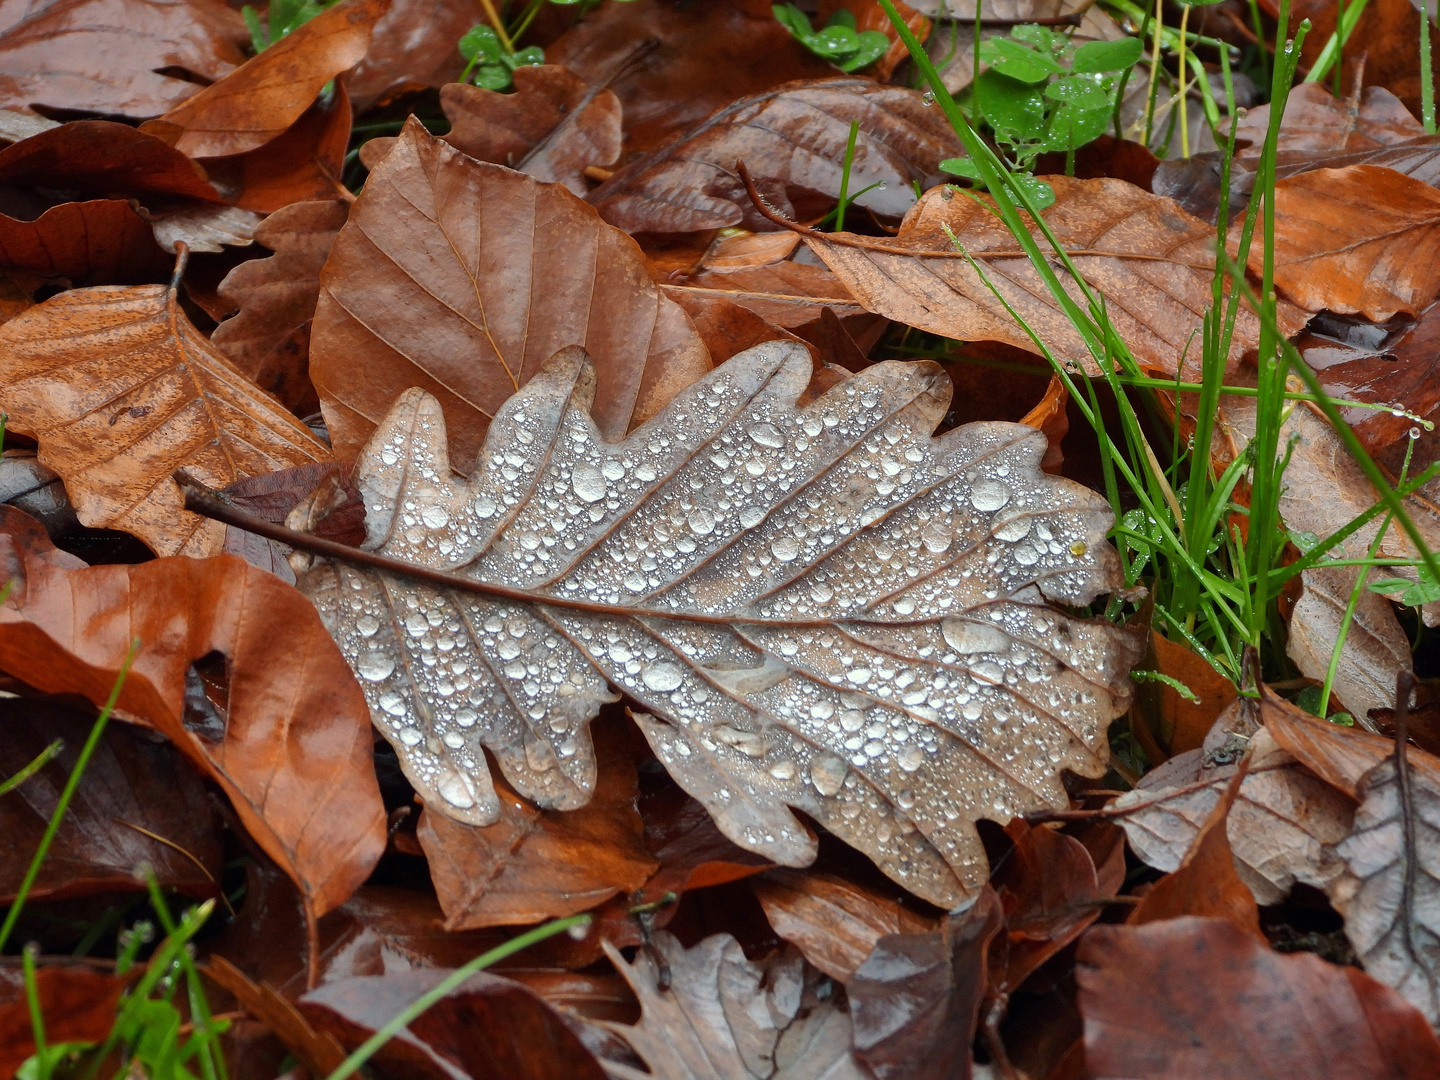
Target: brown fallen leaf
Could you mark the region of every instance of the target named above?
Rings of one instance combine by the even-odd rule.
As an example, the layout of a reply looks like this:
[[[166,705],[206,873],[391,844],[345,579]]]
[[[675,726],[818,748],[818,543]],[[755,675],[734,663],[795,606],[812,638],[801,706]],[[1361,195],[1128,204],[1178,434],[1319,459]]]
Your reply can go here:
[[[376,23],[369,50],[346,80],[357,110],[364,110],[393,93],[417,87],[438,88],[458,78],[466,64],[455,44],[475,24],[487,21],[483,7],[475,0],[392,0],[388,9]]]
[[[1276,224],[1274,257],[1276,286],[1306,310],[1361,314],[1380,323],[1401,311],[1418,314],[1440,294],[1440,191],[1418,179],[1376,165],[1356,165],[1345,168],[1312,170],[1278,181],[1275,187]],[[1263,262],[1259,248],[1251,247],[1250,270],[1258,272]],[[1232,246],[1238,235],[1232,228]]]
[[[39,967],[36,977],[38,1003],[44,1020],[46,1041],[50,1045],[67,1042],[102,1042],[109,1034],[114,1023],[120,998],[129,980],[78,965],[46,965]],[[0,969],[0,1075],[14,1076],[21,1065],[36,1053],[33,1021],[26,989],[20,972],[14,968]]]
[[[202,167],[161,139],[121,123],[99,120],[83,120],[57,126],[0,150],[0,184],[73,190],[101,196],[165,194],[216,202],[224,201]]]
[[[1394,988],[1434,1025],[1440,1021],[1440,758],[1412,746],[1402,759],[1393,754],[1363,775],[1356,791],[1360,801],[1351,834],[1334,848],[1345,870],[1327,889],[1332,903],[1345,918],[1345,932],[1366,971],[1381,982]]]
[[[1094,1080],[1172,1080],[1177,1077],[1225,1077],[1240,1080],[1304,1080],[1324,1076],[1371,1080],[1435,1075],[1440,1068],[1440,1046],[1421,1014],[1394,992],[1355,968],[1333,966],[1311,954],[1279,955],[1227,920],[1184,917],[1137,927],[1098,926],[1081,943],[1077,973],[1085,1025],[1085,1064]]]
[[[895,238],[877,240],[845,233],[820,234],[805,229],[801,236],[863,306],[896,321],[953,339],[1003,341],[1032,353],[1039,350],[991,289],[991,285],[1058,358],[1098,374],[1098,365],[985,196],[970,197],[948,186],[931,189],[907,216]],[[1180,211],[1174,204],[1117,179],[1082,180],[1047,176],[1057,200],[1044,217],[1094,292],[1113,299],[1106,310],[1112,324],[1141,367],[1173,378],[1184,356],[1183,370],[1198,372],[1199,355],[1193,344],[1212,297],[1214,229]],[[1258,321],[1244,309],[1238,315],[1229,361],[1233,364],[1258,340]],[[1290,307],[1279,314],[1287,334],[1303,325],[1305,315]],[[957,245],[985,269],[990,286],[979,275]],[[1070,294],[1084,304],[1074,284]]]
[[[600,221],[593,211],[558,185],[544,185],[507,169],[474,161],[430,135],[412,118],[395,148],[371,174],[326,262],[312,334],[310,368],[338,458],[353,459],[403,390],[417,385],[441,398],[451,434],[450,460],[461,472],[470,472],[495,410],[559,348],[581,343],[594,355],[599,376],[594,414],[606,436],[616,438],[655,413],[676,391],[710,368],[709,358],[683,311],[654,288],[634,241]]]
[[[1361,779],[1393,753],[1393,740],[1354,728],[1347,728],[1312,716],[1265,688],[1261,705],[1265,729],[1282,748],[1322,780],[1358,801]]]
[[[441,106],[453,127],[444,140],[472,158],[514,168],[543,182],[559,182],[577,196],[584,197],[591,190],[584,177],[587,166],[613,166],[621,151],[621,106],[614,92],[601,86],[592,87],[560,65],[551,64],[516,68],[514,75],[514,92],[504,94],[468,84],[450,83],[441,89]]]
[[[145,215],[151,223],[156,242],[163,250],[173,255],[178,254],[182,243],[189,252],[221,253],[226,246],[249,246],[253,241],[253,233],[262,221],[262,214],[236,207],[193,204],[151,215]],[[225,314],[217,311],[211,317]]]
[[[963,915],[952,915],[938,929],[926,932],[884,936],[847,985],[855,1033],[855,1055],[878,1080],[970,1080],[971,1054],[980,1008],[989,987],[987,959],[993,937],[1004,929],[1004,918],[998,898],[987,886]]]
[[[1286,742],[1278,740],[1270,705],[1263,706],[1266,727],[1256,730],[1251,709],[1237,710],[1217,723],[1210,750],[1195,749],[1177,756],[1145,776],[1137,789],[1112,803],[1113,809],[1129,811],[1118,819],[1136,855],[1146,863],[1169,874],[1178,870],[1236,771],[1233,763],[1216,763],[1215,752],[1221,750],[1221,760],[1250,745],[1251,766],[1227,819],[1227,836],[1238,874],[1260,905],[1281,904],[1297,881],[1324,889],[1340,870],[1328,850],[1350,832],[1355,800],[1298,765]],[[1298,761],[1313,769],[1310,759]]]
[[[1217,719],[1237,697],[1236,687],[1206,660],[1183,643],[1173,642],[1153,630],[1150,639],[1150,653],[1141,662],[1140,667],[1176,679],[1199,701],[1192,701],[1162,681],[1138,682],[1132,714],[1147,726],[1159,749],[1170,755],[1179,754],[1199,747]]]
[[[501,818],[496,824],[480,827],[463,824],[440,813],[423,813],[417,831],[450,931],[531,923],[592,909],[619,892],[632,893],[647,881],[659,865],[642,844],[643,824],[635,806],[637,775],[633,763],[626,757],[609,727],[597,740],[598,781],[592,798],[584,807],[568,812],[537,810],[497,781]]]
[[[886,896],[836,876],[777,869],[752,880],[751,887],[777,934],[800,949],[807,961],[834,979],[848,984],[881,939],[892,934],[920,934],[931,930],[933,920],[903,906],[894,897]]]
[[[1390,146],[1426,135],[1425,129],[1396,96],[1379,84],[1360,87],[1358,79],[1352,97],[1336,99],[1321,82],[1304,82],[1295,86],[1287,96],[1277,144],[1277,151],[1311,154],[1360,152]],[[1248,110],[1237,122],[1236,137],[1250,144],[1236,151],[1239,158],[1259,158],[1270,122],[1271,106],[1266,104]]]
[[[374,717],[430,809],[476,825],[494,822],[500,812],[483,751],[494,754],[509,784],[538,805],[569,810],[585,804],[596,781],[587,725],[613,684],[654,715],[635,716],[660,761],[736,843],[786,866],[808,865],[816,842],[786,807],[793,806],[866,854],[907,889],[946,907],[975,891],[987,877],[974,819],[1016,816],[1032,806],[1069,804],[1058,771],[1098,776],[1106,765],[1105,725],[1128,704],[1132,638],[1108,623],[1072,618],[1046,602],[1083,603],[1117,583],[1114,555],[1103,539],[1110,511],[1098,494],[1037,471],[1045,436],[1024,425],[976,424],[930,439],[947,406],[948,386],[936,365],[888,361],[850,377],[801,410],[793,404],[812,377],[808,352],[776,342],[741,354],[677,395],[661,414],[622,443],[605,444],[587,412],[594,376],[580,349],[564,350],[502,407],[471,481],[451,479],[440,404],[418,389],[404,394],[363,454],[355,476],[366,498],[370,549],[398,561],[389,572],[340,561],[313,571],[303,582],[362,678]],[[408,567],[453,568],[458,576],[406,580]]]
[[[368,49],[375,23],[387,8],[387,0],[342,0],[279,39],[253,58],[141,129],[154,131],[180,151],[194,158],[228,156],[253,150],[281,135],[309,109],[326,83],[358,63]]]
[[[545,1004],[533,991],[510,979],[483,972],[472,977],[436,1003],[380,1048],[371,1060],[378,1069],[431,1080],[552,1080],[561,1076],[578,1080],[604,1080],[605,1073],[558,1013]],[[440,982],[449,972],[438,968],[342,980],[309,992],[296,1003],[301,1014],[318,1032],[335,1037],[347,1051],[353,1051],[410,1003]]]
[[[319,1033],[306,1021],[293,1004],[267,985],[254,983],[223,956],[211,956],[201,973],[231,993],[248,1013],[260,1020],[281,1039],[287,1049],[312,1076],[329,1075],[345,1061],[345,1051],[332,1035]]]
[[[747,959],[738,942],[728,934],[713,935],[687,950],[668,932],[656,933],[653,946],[628,963],[616,948],[605,942],[607,956],[638,996],[643,1014],[635,1026],[612,1026],[644,1060],[649,1073],[608,1061],[605,1070],[616,1080],[643,1080],[654,1075],[672,1080],[803,1080],[812,1076],[834,1080],[865,1080],[866,1072],[851,1053],[851,1017],[818,991],[824,981],[794,950],[777,954],[762,966]]]
[[[312,917],[336,907],[368,876],[384,845],[384,817],[371,760],[372,739],[359,690],[310,605],[293,588],[235,558],[161,559],[138,565],[85,566],[52,546],[39,525],[13,508],[0,506],[0,525],[8,539],[4,577],[17,581],[0,613],[0,668],[45,692],[79,693],[98,705],[106,701],[135,638],[142,642],[118,698],[118,707],[158,730],[225,793],[251,837],[297,883]],[[215,651],[224,655],[229,676],[228,700],[218,737],[193,731],[183,722],[188,673],[193,663]]]
[[[0,397],[14,430],[33,435],[40,444],[40,460],[62,476],[84,524],[130,531],[161,554],[208,555],[222,549],[224,527],[184,511],[170,474],[182,466],[217,486],[291,465],[330,460],[328,449],[274,400],[253,385],[204,339],[180,310],[175,291],[159,285],[75,289],[53,297],[0,327]]]
[[[21,4],[8,5],[4,13],[16,21],[0,34],[0,106],[17,109],[39,106],[137,118],[155,117],[196,93],[196,84],[183,77],[186,72],[208,83],[221,78],[244,62],[249,36],[240,14],[217,0],[58,0],[32,10]]]
[[[0,263],[50,277],[64,277],[78,284],[137,283],[163,276],[172,261],[155,242],[149,223],[139,216],[128,200],[97,200],[65,203],[50,208],[32,220],[24,221],[0,215]]]
[[[783,85],[766,93],[734,102],[675,140],[623,166],[587,197],[606,221],[628,232],[689,232],[737,226],[764,229],[771,226],[751,203],[735,167],[742,160],[771,204],[788,217],[808,217],[813,209],[828,207],[839,193],[851,122],[859,123],[849,190],[863,193],[854,198],[852,214],[867,210],[886,217],[899,218],[915,203],[914,183],[928,187],[940,181],[939,162],[962,152],[944,117],[926,106],[918,92],[850,76]]]
[[[148,864],[161,884],[200,898],[217,895],[223,858],[219,825],[209,805],[204,783],[169,745],[157,743],[125,724],[109,727],[91,760],[30,893],[30,898],[81,896],[93,893],[144,891],[147,885],[134,868]],[[0,699],[0,728],[6,735],[0,746],[0,776],[11,777],[58,738],[65,744],[60,756],[0,801],[0,833],[8,839],[0,852],[0,897],[7,902],[15,896],[93,721],[94,717],[47,700]]]
[[[245,261],[229,273],[219,286],[220,297],[237,308],[237,314],[219,325],[211,336],[211,343],[228,357],[242,373],[292,407],[315,397],[308,373],[310,331],[320,290],[320,272],[348,215],[348,204],[340,201],[296,202],[270,216],[256,229],[254,240],[275,252],[270,258]]]
[[[665,294],[685,311],[714,363],[718,364],[752,347],[774,341],[787,340],[797,342],[810,351],[818,372],[824,365],[818,350],[796,335],[770,322],[749,308],[734,302],[724,295],[709,290],[665,289]]]
[[[607,85],[619,96],[623,111],[626,154],[647,153],[731,103],[798,78],[816,79],[834,75],[834,68],[808,51],[774,18],[769,0],[706,0],[704,4],[676,5],[665,0],[632,0],[595,9],[546,50],[547,61],[567,68],[591,86]]]

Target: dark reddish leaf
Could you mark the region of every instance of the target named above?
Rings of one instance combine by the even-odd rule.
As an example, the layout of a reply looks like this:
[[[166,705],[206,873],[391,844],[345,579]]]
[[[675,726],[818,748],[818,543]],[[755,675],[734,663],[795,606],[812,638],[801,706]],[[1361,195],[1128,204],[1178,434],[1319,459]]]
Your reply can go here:
[[[216,0],[56,0],[31,14],[19,4],[5,10],[15,22],[0,34],[0,107],[18,109],[38,106],[141,118],[159,115],[195,94],[198,87],[187,79],[158,72],[179,68],[207,82],[219,79],[244,62],[249,35],[239,13]]]
[[[316,493],[323,485],[332,484],[340,489],[335,506],[304,530],[316,536],[358,547],[365,539],[363,499],[345,466],[327,462],[320,462],[238,480],[221,490],[231,501],[266,521],[283,523],[296,508]]]
[[[1335,98],[1320,82],[1305,82],[1296,86],[1287,98],[1276,150],[1314,154],[1363,151],[1405,142],[1426,134],[1423,126],[1394,94],[1374,84],[1348,98]],[[1268,104],[1247,111],[1239,121],[1236,131],[1237,141],[1248,141],[1250,145],[1237,152],[1242,157],[1259,158],[1272,112]],[[1313,0],[1301,0],[1300,6],[1310,6]]]
[[[101,1042],[108,1035],[114,1022],[119,999],[127,980],[81,966],[43,966],[37,973],[38,996],[48,1044],[67,1042]],[[20,1065],[36,1051],[31,1017],[24,984],[17,966],[0,970],[0,1076],[13,1076]]]
[[[50,277],[65,277],[77,284],[136,283],[163,277],[173,260],[156,244],[151,227],[124,199],[61,203],[28,222],[0,215],[0,263]]]
[[[1317,1077],[1375,1080],[1440,1076],[1440,1045],[1419,1012],[1395,992],[1354,968],[1337,968],[1310,954],[1280,955],[1229,921],[1186,916],[1137,927],[1100,926],[1092,929],[1081,943],[1077,973],[1085,1022],[1085,1062],[1094,1080],[1172,1080],[1179,1077],[1225,1077],[1231,1080],[1313,1080]]]
[[[831,875],[775,869],[752,881],[751,886],[777,934],[799,948],[810,963],[837,980],[848,984],[881,939],[893,934],[922,934],[930,930],[934,921],[903,906],[898,900]]]
[[[357,108],[363,110],[394,92],[425,87],[440,87],[458,78],[466,63],[456,47],[461,37],[474,25],[487,22],[484,10],[476,0],[392,0],[388,10],[376,23],[370,49],[346,81]]]
[[[161,139],[124,124],[101,120],[73,121],[0,149],[0,183],[72,190],[103,196],[155,193],[189,197],[214,202],[223,201],[220,194],[208,180],[203,168]]]
[[[147,887],[135,868],[148,865],[163,886],[179,888],[193,896],[216,896],[223,858],[218,827],[203,783],[172,747],[127,724],[111,724],[91,760],[30,894],[33,899],[69,897],[108,891],[142,891]],[[51,701],[0,699],[0,777],[15,774],[54,740],[61,739],[65,748],[55,760],[0,800],[0,834],[7,838],[0,848],[0,902],[14,898],[91,726],[94,717]]]
[[[547,61],[564,66],[591,86],[609,86],[621,100],[624,120],[624,149],[627,156],[650,151],[673,135],[739,99],[762,92],[790,80],[831,76],[835,69],[803,48],[773,16],[769,0],[709,0],[696,4],[676,4],[667,0],[633,0],[629,2],[602,5],[546,50]]]
[[[281,38],[235,71],[197,93],[153,123],[156,132],[190,157],[218,157],[249,152],[280,136],[310,108],[325,83],[358,63],[368,49],[374,24],[387,7],[387,0],[343,0]]]
[[[854,1027],[855,1056],[881,1080],[970,1080],[972,1047],[980,1006],[987,989],[987,958],[991,940],[1004,926],[1000,900],[987,886],[963,915],[949,917],[937,930],[920,934],[896,934],[882,938],[847,986]]]
[[[333,1036],[315,1031],[291,1002],[267,985],[253,983],[237,968],[221,956],[214,956],[202,971],[207,977],[230,992],[250,1015],[264,1022],[282,1041],[303,1067],[316,1077],[328,1075],[342,1064],[347,1055]]]
[[[859,192],[850,211],[899,218],[915,203],[914,182],[928,188],[941,181],[938,162],[962,153],[957,140],[939,111],[926,108],[919,92],[851,77],[788,84],[729,105],[670,143],[622,167],[588,197],[606,221],[629,232],[687,232],[744,225],[752,229],[773,229],[773,225],[753,206],[735,169],[743,161],[769,202],[789,218],[804,218],[829,208],[838,194],[852,121],[859,124],[849,190]]]
[[[762,316],[715,291],[690,289],[666,290],[666,294],[685,310],[700,337],[709,351],[713,363],[718,364],[751,347],[771,341],[784,339],[802,343],[808,348],[814,360],[818,361],[819,355],[815,348],[796,335],[771,323]]]
[[[563,1020],[530,989],[514,981],[482,972],[468,980],[404,1029],[378,1052],[372,1061],[380,1070],[403,1070],[406,1075],[446,1078],[471,1077],[475,1080],[604,1080],[604,1071]],[[434,969],[344,980],[315,990],[299,1000],[300,1013],[318,1030],[335,1036],[347,1050],[353,1050],[406,1006],[445,977],[449,971]]]
[[[514,72],[515,92],[506,94],[460,83],[447,84],[441,91],[441,105],[453,126],[445,140],[471,157],[517,169],[542,181],[561,183],[582,198],[590,191],[583,173],[588,166],[611,166],[620,155],[621,105],[612,90],[590,86],[560,65],[522,66]]]
[[[249,834],[299,885],[310,909],[320,914],[340,904],[368,875],[384,844],[384,820],[371,760],[372,735],[361,691],[313,607],[289,586],[235,558],[165,558],[138,565],[85,566],[52,546],[38,523],[7,506],[0,509],[7,577],[17,580],[0,615],[0,668],[45,692],[80,693],[96,704],[106,701],[134,638],[142,640],[117,705],[158,729],[226,793]],[[229,692],[220,741],[191,731],[184,722],[186,683],[191,664],[215,651],[225,655],[229,672]]]
[[[221,298],[238,308],[238,313],[218,326],[210,339],[243,373],[293,407],[318,401],[308,375],[310,329],[320,291],[319,274],[347,217],[349,205],[340,201],[297,202],[275,213],[256,229],[256,241],[275,251],[271,258],[250,260],[236,267],[218,287]]]

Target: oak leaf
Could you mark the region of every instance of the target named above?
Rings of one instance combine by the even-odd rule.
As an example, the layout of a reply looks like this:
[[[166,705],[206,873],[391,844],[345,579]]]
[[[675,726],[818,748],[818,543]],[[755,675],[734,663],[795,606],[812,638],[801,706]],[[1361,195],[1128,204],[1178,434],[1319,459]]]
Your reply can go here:
[[[809,355],[796,344],[776,343],[746,351],[680,393],[663,412],[622,442],[605,443],[588,412],[595,378],[580,349],[564,350],[500,409],[470,482],[451,477],[440,403],[419,389],[403,394],[362,455],[355,477],[366,500],[371,551],[455,575],[412,580],[341,562],[316,570],[302,582],[361,676],[375,721],[431,809],[477,825],[495,821],[499,812],[483,750],[489,750],[519,794],[556,810],[583,806],[595,784],[587,724],[614,684],[652,714],[636,717],[660,760],[735,842],[784,865],[808,865],[816,842],[785,807],[790,804],[863,851],[907,889],[948,906],[974,891],[987,875],[974,821],[1067,802],[1060,769],[1096,776],[1106,768],[1105,725],[1129,703],[1128,669],[1137,649],[1118,627],[1069,617],[1044,601],[1084,604],[1119,582],[1103,499],[1071,482],[1038,473],[1046,438],[1026,425],[976,424],[930,439],[947,408],[948,384],[935,365],[886,362],[845,380],[802,410],[794,405],[812,375]]]
[[[56,295],[0,327],[0,399],[15,430],[35,436],[40,445],[40,460],[63,477],[82,523],[132,532],[160,554],[209,555],[222,550],[224,527],[184,511],[171,475],[180,466],[215,485],[289,466],[330,460],[329,451],[303,425],[248,380],[215,350],[180,310],[174,290],[150,286],[81,288]]]
[[[1273,256],[1276,286],[1306,310],[1361,314],[1380,323],[1403,311],[1417,315],[1440,294],[1440,191],[1418,179],[1375,165],[1357,165],[1339,169],[1315,169],[1276,182],[1275,189],[1276,230]],[[1250,270],[1258,272],[1264,259],[1258,245],[1250,249]]]
[[[475,159],[510,166],[541,181],[559,183],[582,198],[590,191],[583,172],[589,166],[611,166],[621,152],[621,115],[619,99],[603,86],[591,87],[559,64],[518,67],[514,73],[515,92],[507,94],[465,84],[451,83],[441,89],[441,106],[453,126],[445,141]]]
[[[594,413],[607,437],[620,437],[710,367],[709,358],[683,311],[653,286],[638,247],[624,234],[604,224],[589,207],[558,185],[545,185],[508,169],[472,160],[429,134],[412,118],[394,148],[371,174],[326,262],[313,329],[310,368],[338,458],[353,458],[404,389],[417,385],[441,399],[450,433],[450,462],[464,474],[472,469],[492,415],[557,349],[583,344],[595,360],[599,379]]]
[[[656,934],[652,955],[642,951],[631,964],[607,941],[606,953],[639,998],[643,1015],[636,1026],[611,1026],[644,1058],[649,1073],[608,1061],[605,1069],[616,1080],[642,1080],[653,1075],[672,1080],[802,1080],[817,1076],[832,1080],[863,1080],[867,1073],[852,1056],[850,1017],[817,991],[823,979],[794,950],[776,955],[762,966],[747,959],[738,942],[728,934],[715,934],[687,950],[669,932]],[[657,955],[669,970],[668,984],[661,984]]]
[[[246,63],[142,128],[157,132],[180,151],[192,157],[219,157],[252,151],[282,134],[310,108],[326,83],[358,63],[368,49],[375,22],[387,8],[388,0],[344,0],[288,33]]]
[[[238,13],[217,0],[56,0],[0,32],[0,106],[18,109],[39,106],[137,118],[155,117],[196,93],[196,86],[181,73],[188,73],[207,82],[222,78],[244,62],[248,33]],[[14,5],[13,17],[23,13],[22,5]]]
[[[918,92],[854,76],[787,84],[763,94],[732,103],[677,139],[622,167],[587,197],[606,221],[628,232],[689,232],[729,227],[768,228],[766,220],[752,205],[734,166],[743,161],[770,202],[788,217],[807,216],[810,209],[831,205],[839,192],[852,122],[859,123],[850,179],[855,214],[867,209],[887,217],[901,217],[915,202],[913,183],[929,186],[940,181],[939,161],[961,154],[960,147],[943,116],[926,106]]]
[[[1006,303],[1061,360],[1098,374],[1098,363],[996,213],[990,195],[970,197],[948,186],[933,189],[908,213],[897,236],[879,241],[846,233],[826,234],[804,231],[804,239],[864,307],[904,324],[955,339],[1001,341],[1033,353],[1040,350],[1006,307]],[[1106,314],[1140,366],[1173,378],[1184,356],[1184,370],[1198,373],[1197,334],[1212,298],[1214,230],[1167,201],[1117,179],[1082,180],[1048,176],[1057,200],[1043,216],[1092,290],[1109,301]],[[1243,306],[1238,315],[1229,360],[1232,365],[1258,341],[1259,321]],[[1284,304],[1279,317],[1285,332],[1300,329],[1304,315]],[[1066,290],[1084,307],[1077,285],[1067,279]],[[988,284],[971,264],[970,257],[984,269]]]
[[[52,546],[39,524],[12,508],[0,507],[6,578],[16,582],[0,612],[0,668],[44,692],[81,694],[97,705],[106,701],[136,637],[141,643],[118,697],[118,708],[159,731],[224,792],[249,834],[298,886],[312,918],[337,906],[367,877],[384,846],[384,812],[374,774],[364,699],[312,608],[293,588],[233,557],[160,559],[141,564],[88,567]],[[219,732],[197,733],[185,724],[186,684],[194,663],[214,652],[225,655],[230,684]]]

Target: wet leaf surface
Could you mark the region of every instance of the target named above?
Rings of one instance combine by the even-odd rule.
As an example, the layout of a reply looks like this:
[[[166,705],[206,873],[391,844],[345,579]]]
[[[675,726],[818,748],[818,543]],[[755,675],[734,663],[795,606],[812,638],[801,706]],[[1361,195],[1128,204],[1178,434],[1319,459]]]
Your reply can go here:
[[[888,218],[900,218],[915,202],[913,183],[928,187],[940,181],[939,162],[962,151],[938,110],[925,108],[920,93],[853,77],[793,84],[734,103],[654,152],[628,163],[588,196],[607,222],[629,232],[687,232],[727,227],[774,228],[751,204],[734,166],[742,160],[770,202],[786,216],[804,218],[816,195],[828,206],[839,193],[851,122],[860,123],[850,181],[857,213],[867,209]]]
[[[1063,616],[1044,597],[1078,604],[1113,585],[1111,554],[1100,538],[1109,511],[1079,486],[1037,472],[1045,437],[1025,426],[975,424],[931,441],[949,391],[935,367],[890,363],[849,378],[801,411],[792,404],[810,378],[810,357],[796,346],[771,345],[746,352],[678,395],[656,419],[623,443],[605,445],[587,411],[594,376],[579,350],[564,351],[503,407],[470,482],[451,480],[439,403],[419,390],[404,394],[361,458],[356,477],[366,497],[372,550],[517,590],[516,599],[490,598],[338,564],[315,572],[303,582],[362,678],[375,719],[430,808],[476,825],[494,822],[500,810],[480,748],[489,749],[518,793],[554,810],[583,806],[596,781],[586,724],[613,684],[656,715],[636,715],[657,756],[735,842],[785,865],[807,865],[815,842],[784,806],[794,806],[867,854],[912,892],[947,905],[974,890],[986,875],[972,820],[1065,801],[1058,768],[1095,776],[1104,769],[1104,725],[1128,704],[1129,639],[1116,629]],[[970,721],[998,708],[1017,728]],[[1019,751],[1021,724],[1037,749]]]
[[[709,369],[709,359],[683,312],[656,290],[632,241],[602,223],[589,208],[564,190],[467,158],[411,122],[396,147],[373,172],[334,245],[321,280],[321,295],[312,331],[311,378],[318,389],[337,457],[353,458],[402,391],[416,385],[437,396],[445,408],[452,464],[467,474],[474,466],[490,417],[558,348],[579,343],[591,351],[599,375],[595,414],[606,436],[617,437],[651,415],[679,388]],[[608,267],[597,279],[596,265]]]
[[[370,759],[371,738],[362,698],[342,659],[310,606],[289,585],[236,559],[161,559],[135,566],[88,567],[52,546],[36,522],[5,506],[0,519],[8,543],[6,576],[17,581],[0,613],[0,667],[44,692],[81,693],[97,706],[106,700],[135,637],[142,641],[117,704],[160,732],[225,793],[250,835],[299,885],[308,907],[318,914],[337,906],[365,879],[383,847],[384,823]],[[230,682],[224,724],[217,740],[191,731],[184,724],[186,681],[191,664],[215,651],[225,655]]]
[[[183,510],[171,474],[180,466],[216,485],[294,465],[329,460],[329,450],[270,397],[259,390],[202,337],[180,308],[174,291],[155,285],[71,290],[38,305],[0,327],[0,396],[14,430],[33,434],[41,444],[41,461],[65,478],[80,519],[88,525],[132,531],[160,554],[209,555],[222,550],[224,527]]]
[[[45,276],[66,277],[80,284],[135,283],[160,277],[172,261],[154,241],[150,224],[137,214],[128,200],[109,199],[65,203],[49,208],[31,221],[0,216],[0,258],[5,264]]]
[[[109,1034],[126,980],[82,966],[47,966],[37,972],[38,999],[46,1024],[46,1039],[51,1044],[69,1041],[101,1041]],[[11,1076],[35,1051],[33,1025],[24,983],[17,968],[0,969],[0,1072]]]
[[[112,121],[92,120],[74,122],[55,127],[0,150],[0,183],[66,189],[106,196],[148,194],[165,194],[221,202],[221,195],[208,180],[204,169],[160,138]]]

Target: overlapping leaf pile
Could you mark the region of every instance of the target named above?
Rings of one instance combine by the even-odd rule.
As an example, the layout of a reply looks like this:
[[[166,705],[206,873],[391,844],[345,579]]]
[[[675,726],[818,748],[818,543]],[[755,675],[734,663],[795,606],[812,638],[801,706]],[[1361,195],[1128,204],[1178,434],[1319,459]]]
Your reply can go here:
[[[208,0],[62,0],[5,9],[0,26],[0,504],[0,733],[0,892],[19,917],[0,955],[0,1075],[19,1069],[38,1047],[18,948],[41,945],[33,998],[66,1065],[152,1074],[208,1038],[234,1075],[327,1074],[446,973],[543,920],[587,912],[592,920],[458,985],[377,1052],[375,1075],[935,1080],[982,1075],[1041,1078],[1440,1076],[1440,700],[1420,623],[1435,620],[1433,581],[1406,564],[1384,594],[1364,587],[1355,560],[1415,563],[1414,540],[1378,514],[1365,518],[1281,600],[1266,685],[1242,695],[1137,588],[1137,511],[1124,515],[1128,579],[1108,536],[1130,504],[1042,351],[1081,386],[1102,367],[985,195],[941,183],[961,144],[905,65],[905,48],[878,0],[817,0],[806,17],[889,36],[877,63],[844,73],[789,32],[766,0],[529,5],[499,0],[355,0],[242,14]],[[1419,116],[1412,4],[1373,0],[1344,51],[1371,57],[1348,98],[1311,81],[1294,90],[1279,128],[1274,255],[1279,320],[1391,477],[1436,458],[1440,150]],[[1101,310],[1150,382],[1195,378],[1214,272],[1220,163],[1166,142],[1177,100],[1138,67],[1116,121],[1148,147],[1107,137],[1054,161],[1044,225],[1069,251],[1071,298]],[[1298,403],[1281,419],[1287,559],[1367,512],[1376,490],[1320,413]],[[1028,20],[1093,41],[1126,35],[1106,7],[1048,0],[895,4],[955,90],[971,84],[977,44]],[[153,918],[143,866],[171,901],[215,903],[184,995],[137,920]],[[544,50],[503,92],[469,84],[458,40],[497,19],[496,48]],[[1127,436],[1157,461],[1185,453],[1191,397],[1159,389],[1156,425]],[[1231,212],[1251,199],[1270,106],[1238,115]],[[1221,397],[1216,475],[1258,435],[1254,398]],[[1251,385],[1261,321],[1240,306],[1226,380]],[[1309,717],[1287,698],[1322,681],[1363,731]],[[89,760],[36,878],[29,863],[80,760]],[[1423,540],[1440,547],[1433,486],[1406,500]],[[1201,63],[1229,28],[1194,11]],[[117,714],[91,754],[86,733],[114,689]],[[235,1027],[216,1041],[198,987]],[[1224,511],[1243,535],[1245,483]]]

